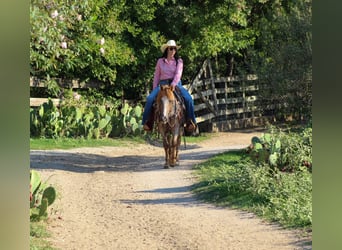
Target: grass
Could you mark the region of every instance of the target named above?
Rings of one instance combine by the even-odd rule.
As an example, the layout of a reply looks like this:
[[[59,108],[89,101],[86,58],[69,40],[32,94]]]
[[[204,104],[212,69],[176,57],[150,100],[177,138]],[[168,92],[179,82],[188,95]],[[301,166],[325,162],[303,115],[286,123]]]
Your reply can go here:
[[[237,150],[224,153],[216,156],[205,162],[195,166],[198,183],[193,186],[193,190],[200,199],[211,202],[220,206],[227,206],[251,212],[269,221],[278,223],[287,228],[295,228],[307,230],[311,231],[312,221],[312,176],[310,172],[305,169],[294,173],[272,172],[268,165],[257,166],[249,159],[249,155],[243,150]]]
[[[130,138],[120,138],[114,139],[110,138],[102,139],[93,139],[75,138],[77,139],[71,138],[58,138],[54,139],[42,138],[30,138],[30,149],[37,150],[61,149],[66,149],[86,147],[99,147],[106,146],[117,147],[130,146],[135,145],[140,143],[144,143],[143,138],[135,137]]]
[[[224,206],[228,205],[235,208],[248,208],[250,199],[246,193],[240,192],[236,192],[240,184],[238,179],[233,181],[234,166],[241,163],[245,158],[244,152],[240,150],[232,151],[227,153],[223,153],[215,156],[208,160],[200,164],[195,167],[199,182],[195,185],[193,190],[196,192],[199,198],[207,201],[214,202],[215,204]],[[231,178],[230,187],[229,189],[226,182]],[[232,186],[235,182],[237,186],[234,190]]]
[[[33,222],[31,220],[30,225],[30,250],[52,250],[55,248],[52,248],[50,243],[48,241],[48,237],[49,239],[50,235],[46,229],[46,223],[45,221]]]
[[[187,143],[195,143],[193,144],[199,143],[212,138],[213,137],[213,133],[201,133],[200,135],[196,136],[184,136],[186,140]]]

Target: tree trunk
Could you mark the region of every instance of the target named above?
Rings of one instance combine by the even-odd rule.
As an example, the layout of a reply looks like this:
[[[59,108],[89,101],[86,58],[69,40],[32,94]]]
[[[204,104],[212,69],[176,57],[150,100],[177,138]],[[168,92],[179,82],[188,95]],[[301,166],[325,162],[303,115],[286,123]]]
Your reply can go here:
[[[227,64],[227,70],[228,76],[232,76],[233,75],[234,63],[234,56],[233,56],[230,54],[228,54],[226,58]]]

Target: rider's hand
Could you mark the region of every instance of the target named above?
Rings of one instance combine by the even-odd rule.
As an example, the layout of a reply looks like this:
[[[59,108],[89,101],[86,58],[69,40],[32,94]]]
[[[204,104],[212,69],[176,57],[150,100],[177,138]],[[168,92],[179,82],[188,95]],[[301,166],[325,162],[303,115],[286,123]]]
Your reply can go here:
[[[175,91],[175,85],[171,85],[171,90],[174,91]]]

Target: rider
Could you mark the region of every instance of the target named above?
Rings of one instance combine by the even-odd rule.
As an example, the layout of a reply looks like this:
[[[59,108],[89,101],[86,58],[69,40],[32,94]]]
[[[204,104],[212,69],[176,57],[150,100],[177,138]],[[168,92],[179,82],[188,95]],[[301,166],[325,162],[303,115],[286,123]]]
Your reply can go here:
[[[145,131],[151,131],[152,129],[151,124],[147,123],[150,117],[153,103],[160,89],[158,84],[164,84],[169,83],[174,92],[176,85],[180,92],[184,99],[186,110],[186,128],[185,128],[188,132],[192,132],[197,128],[196,120],[194,112],[194,105],[193,100],[191,96],[188,92],[182,85],[181,79],[183,68],[183,60],[178,57],[177,50],[182,46],[177,46],[175,40],[170,40],[165,44],[163,44],[160,48],[163,54],[161,58],[158,59],[155,68],[153,84],[153,90],[147,98],[144,110],[142,122]]]

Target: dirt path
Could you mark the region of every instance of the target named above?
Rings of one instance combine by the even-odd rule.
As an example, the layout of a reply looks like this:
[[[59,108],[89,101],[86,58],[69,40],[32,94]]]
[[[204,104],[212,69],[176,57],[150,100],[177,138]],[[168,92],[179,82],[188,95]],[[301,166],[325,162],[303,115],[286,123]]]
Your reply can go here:
[[[253,132],[238,132],[234,133],[217,133],[212,139],[196,145],[192,144],[180,151],[181,166],[171,169],[163,169],[163,148],[146,144],[127,148],[113,148],[109,147],[46,151],[31,151],[31,167],[39,170],[45,179],[50,176],[49,182],[54,184],[61,195],[54,205],[49,226],[52,236],[51,240],[54,246],[60,249],[171,249],[227,249],[231,250],[272,249],[311,249],[311,246],[303,247],[299,235],[294,231],[283,230],[276,226],[265,223],[248,213],[225,208],[218,208],[195,200],[189,189],[194,182],[191,172],[192,166],[217,153],[231,149],[242,148],[248,145],[252,136],[261,133]]]

